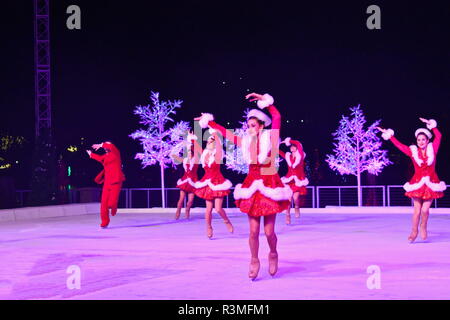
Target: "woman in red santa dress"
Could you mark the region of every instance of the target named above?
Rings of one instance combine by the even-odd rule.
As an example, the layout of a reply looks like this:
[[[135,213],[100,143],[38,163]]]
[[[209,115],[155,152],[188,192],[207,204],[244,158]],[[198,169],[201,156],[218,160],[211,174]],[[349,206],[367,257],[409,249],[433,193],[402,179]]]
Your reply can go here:
[[[193,140],[196,140],[198,138],[190,133],[189,132],[186,143],[187,151],[187,155],[185,158],[181,158],[176,154],[172,154],[173,158],[183,164],[184,174],[181,179],[178,179],[177,186],[180,190],[180,196],[177,204],[177,208],[175,217],[176,221],[180,216],[184,201],[187,194],[188,200],[186,204],[185,214],[185,218],[189,220],[190,214],[190,210],[193,204],[194,199],[195,195],[195,183],[198,179],[197,173],[199,165],[198,164],[198,158],[194,153],[194,149]]]
[[[103,165],[104,169],[99,173],[95,179],[96,183],[101,184],[103,183],[100,212],[101,218],[101,228],[105,228],[110,224],[109,211],[111,208],[111,215],[115,216],[117,210],[120,193],[123,181],[125,181],[125,177],[122,171],[121,157],[119,151],[115,145],[108,141],[98,144],[92,145],[92,148],[97,151],[98,149],[103,148],[106,153],[102,155],[99,155],[89,150],[87,150],[88,155],[93,159],[98,161]]]
[[[220,131],[223,136],[242,149],[243,157],[249,165],[249,172],[242,184],[236,185],[234,193],[235,202],[242,212],[247,213],[250,227],[249,240],[251,255],[251,260],[249,268],[249,278],[253,280],[257,277],[260,267],[260,262],[258,257],[260,222],[262,215],[264,219],[264,230],[270,249],[269,258],[269,272],[272,276],[276,274],[278,267],[277,238],[275,231],[276,214],[282,212],[288,208],[292,194],[292,190],[282,183],[275,166],[275,157],[278,152],[279,131],[281,124],[281,118],[280,114],[273,104],[273,98],[268,94],[263,95],[252,93],[245,97],[251,101],[257,101],[257,105],[261,109],[267,108],[271,115],[273,120],[263,112],[257,109],[250,110],[247,114],[247,121],[248,129],[243,139],[213,121],[213,115],[206,113],[196,119],[202,128],[211,127]],[[272,130],[263,129],[272,123]]]
[[[195,183],[195,195],[200,198],[204,199],[206,202],[206,207],[205,216],[207,231],[207,237],[211,239],[213,235],[212,220],[212,214],[213,208],[217,211],[223,220],[229,232],[233,233],[234,229],[232,224],[222,206],[224,197],[228,195],[233,184],[227,179],[225,179],[221,172],[221,165],[223,157],[222,144],[215,130],[210,130],[210,135],[207,141],[206,147],[203,151],[201,146],[196,140],[191,138],[191,140],[194,144],[194,154],[201,154],[200,162],[205,172],[204,176]]]
[[[283,153],[280,149],[279,154],[286,160],[288,167],[287,175],[281,178],[282,182],[288,185],[293,192],[293,197],[295,209],[295,217],[300,218],[300,196],[306,195],[307,191],[306,186],[310,183],[305,174],[304,168],[305,164],[305,157],[306,155],[300,142],[296,140],[293,140],[289,137],[280,143],[283,143],[290,147],[290,152]],[[290,212],[291,206],[289,206],[286,213],[286,224],[290,224],[291,222]]]
[[[439,180],[438,176],[435,171],[436,157],[441,141],[442,136],[440,132],[437,128],[437,124],[435,120],[427,120],[421,117],[420,120],[426,124],[428,129],[422,128],[417,129],[415,133],[416,141],[416,145],[407,146],[398,141],[394,136],[394,130],[378,128],[382,133],[382,137],[386,140],[390,140],[398,149],[411,158],[414,166],[415,173],[409,182],[405,183],[403,187],[406,191],[405,195],[413,199],[414,205],[414,213],[412,219],[412,231],[408,239],[411,243],[415,240],[418,234],[418,227],[420,221],[420,234],[422,239],[426,241],[427,235],[427,223],[429,215],[429,209],[434,199],[443,197],[443,191],[447,189],[445,182]],[[432,130],[434,134],[434,141],[430,142],[433,135],[429,130]]]

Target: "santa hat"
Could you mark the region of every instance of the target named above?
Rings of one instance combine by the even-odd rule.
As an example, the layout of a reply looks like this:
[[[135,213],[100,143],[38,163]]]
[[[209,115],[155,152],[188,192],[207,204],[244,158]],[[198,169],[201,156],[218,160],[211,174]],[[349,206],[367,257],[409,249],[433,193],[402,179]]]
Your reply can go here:
[[[246,114],[246,118],[248,119],[252,117],[254,117],[258,119],[263,122],[265,127],[269,126],[271,124],[271,120],[269,116],[268,116],[263,112],[257,109],[252,109]]]
[[[431,139],[432,137],[432,133],[428,130],[424,128],[420,128],[415,131],[415,137],[417,138],[419,134],[423,133],[424,134],[429,138],[427,139]]]

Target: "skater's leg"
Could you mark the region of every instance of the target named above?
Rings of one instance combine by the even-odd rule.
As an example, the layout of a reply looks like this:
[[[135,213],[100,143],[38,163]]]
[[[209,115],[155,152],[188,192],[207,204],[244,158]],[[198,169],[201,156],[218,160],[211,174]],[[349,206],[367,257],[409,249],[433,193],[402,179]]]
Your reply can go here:
[[[222,206],[223,204],[223,198],[216,198],[215,201],[215,209],[219,214],[222,218],[227,228],[230,233],[233,233],[234,229],[233,226],[226,213]]]

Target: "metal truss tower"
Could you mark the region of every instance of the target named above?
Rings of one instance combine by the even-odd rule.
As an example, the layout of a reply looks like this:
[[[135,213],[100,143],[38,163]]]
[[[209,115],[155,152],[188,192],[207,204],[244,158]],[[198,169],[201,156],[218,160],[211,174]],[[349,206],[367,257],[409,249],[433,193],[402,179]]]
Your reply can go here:
[[[34,23],[35,45],[34,49],[35,55],[35,121],[36,139],[40,137],[45,139],[51,138],[51,79],[50,75],[51,71],[50,58],[50,32],[49,9],[49,0],[34,0],[34,10],[35,16]]]

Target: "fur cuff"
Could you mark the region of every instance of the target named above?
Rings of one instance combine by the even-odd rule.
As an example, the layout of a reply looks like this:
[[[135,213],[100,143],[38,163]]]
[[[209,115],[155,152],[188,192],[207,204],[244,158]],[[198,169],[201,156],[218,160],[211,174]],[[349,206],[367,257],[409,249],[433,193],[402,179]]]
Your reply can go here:
[[[437,127],[437,123],[436,120],[432,119],[431,118],[428,124],[427,123],[427,127],[430,131],[431,130]]]
[[[385,133],[382,134],[382,138],[385,140],[388,140],[392,138],[393,135],[394,137],[394,131],[392,129],[388,129]]]
[[[284,141],[283,139],[283,144],[284,142],[286,146],[290,146],[291,144],[291,139],[292,138],[288,137],[287,138],[286,137]]]
[[[202,129],[203,127],[203,129],[208,127],[208,122],[214,120],[214,116],[212,114],[208,113],[203,113],[200,120],[199,119],[199,124]]]
[[[271,105],[273,105],[274,101],[273,97],[267,93],[263,95],[263,100],[259,100],[258,99],[257,104],[260,109],[263,109]]]

